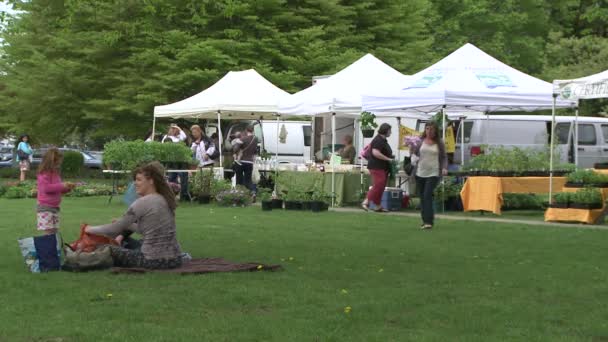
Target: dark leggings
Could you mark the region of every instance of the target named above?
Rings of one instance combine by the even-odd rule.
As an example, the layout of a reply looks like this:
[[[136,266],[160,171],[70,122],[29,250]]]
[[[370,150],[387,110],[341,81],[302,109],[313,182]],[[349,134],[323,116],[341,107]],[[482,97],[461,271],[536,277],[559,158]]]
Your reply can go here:
[[[434,223],[433,193],[439,181],[439,177],[436,176],[432,177],[420,177],[416,176],[416,184],[418,195],[420,199],[421,203],[421,214],[423,223],[433,225]]]
[[[233,170],[235,171],[236,177],[236,185],[244,185],[248,189],[252,191],[254,190],[253,187],[252,178],[253,164],[249,163],[242,162],[239,164],[235,162],[233,166]]]

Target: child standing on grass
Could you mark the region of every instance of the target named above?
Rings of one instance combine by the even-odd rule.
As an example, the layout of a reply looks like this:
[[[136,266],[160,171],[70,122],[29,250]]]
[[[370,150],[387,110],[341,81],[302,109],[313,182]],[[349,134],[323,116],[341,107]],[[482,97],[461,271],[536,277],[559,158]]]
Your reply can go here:
[[[63,160],[63,156],[57,148],[51,148],[46,152],[38,169],[37,180],[37,229],[45,232],[45,234],[53,234],[57,232],[59,228],[59,215],[61,199],[62,194],[69,192],[76,186],[70,182],[63,183],[60,176],[60,168]]]

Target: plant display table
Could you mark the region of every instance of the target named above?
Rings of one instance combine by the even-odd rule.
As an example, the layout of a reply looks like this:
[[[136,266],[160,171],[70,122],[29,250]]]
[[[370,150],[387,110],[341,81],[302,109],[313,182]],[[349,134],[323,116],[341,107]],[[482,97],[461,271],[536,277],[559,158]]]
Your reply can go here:
[[[533,193],[537,194],[549,192],[549,177],[468,177],[460,193],[463,204],[464,211],[488,211],[500,215],[503,202],[502,193]],[[566,177],[553,177],[553,189],[562,189],[566,181]]]
[[[604,204],[602,209],[591,209],[559,208],[548,208],[545,213],[545,221],[579,222],[590,224],[595,224],[600,222],[606,214],[607,208],[605,203],[608,196],[608,188],[599,188]],[[581,188],[573,188],[565,187],[561,189],[564,192],[575,192]]]
[[[313,191],[313,189],[323,189],[325,193],[331,194],[332,172],[310,172],[288,171],[279,171],[279,175],[276,180],[277,190],[280,194],[284,190],[288,192],[290,188],[297,187],[305,191]],[[342,206],[346,204],[358,204],[361,200],[360,194],[361,190],[361,176],[360,172],[335,172],[335,202],[336,206]],[[370,184],[370,176],[367,174],[363,174],[363,188],[366,192]]]

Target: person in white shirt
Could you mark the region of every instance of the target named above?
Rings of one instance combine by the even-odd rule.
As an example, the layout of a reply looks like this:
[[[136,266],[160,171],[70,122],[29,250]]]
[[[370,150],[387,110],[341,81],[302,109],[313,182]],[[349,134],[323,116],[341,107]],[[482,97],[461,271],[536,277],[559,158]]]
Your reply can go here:
[[[199,167],[213,166],[214,161],[211,157],[215,152],[215,145],[212,140],[206,137],[199,125],[193,125],[190,129],[192,133],[193,137],[193,142],[191,146],[195,159],[199,162]]]
[[[168,132],[163,138],[161,142],[163,143],[168,142],[172,142],[176,143],[185,141],[187,139],[187,135],[186,134],[180,127],[175,124],[171,124],[169,128]]]

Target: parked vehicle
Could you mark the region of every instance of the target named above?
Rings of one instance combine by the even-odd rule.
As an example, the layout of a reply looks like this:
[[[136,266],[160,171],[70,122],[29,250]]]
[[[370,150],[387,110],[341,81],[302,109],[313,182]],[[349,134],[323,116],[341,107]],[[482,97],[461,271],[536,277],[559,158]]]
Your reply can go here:
[[[15,163],[14,158],[15,157],[13,148],[8,146],[2,146],[4,147],[0,147],[0,167],[11,167]]]
[[[462,135],[464,131],[464,160],[466,164],[472,157],[481,153],[483,146],[493,147],[491,146],[515,147],[537,149],[545,148],[550,143],[551,125],[552,116],[544,115],[492,115],[475,114],[466,116],[463,127],[458,127],[456,137],[456,150],[454,154],[454,163],[460,164],[462,157]],[[595,163],[608,162],[608,118],[588,117],[578,117],[578,167],[591,168]],[[556,135],[556,151],[560,155],[555,163],[575,162],[574,139],[575,116],[557,116],[555,129]],[[419,128],[425,123],[419,121]],[[455,121],[459,126],[459,122]]]
[[[59,148],[59,150],[63,152],[68,151],[74,151],[79,152],[83,155],[84,161],[84,167],[91,169],[102,169],[102,160],[94,157],[88,153],[80,150],[69,148]],[[39,149],[34,149],[34,153],[32,156],[32,164],[31,162],[32,167],[37,167],[41,163],[42,159],[48,148],[41,148]]]

